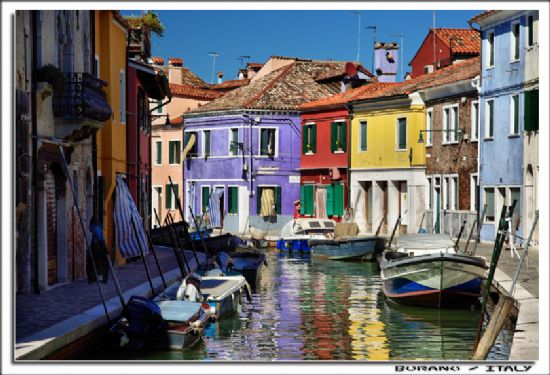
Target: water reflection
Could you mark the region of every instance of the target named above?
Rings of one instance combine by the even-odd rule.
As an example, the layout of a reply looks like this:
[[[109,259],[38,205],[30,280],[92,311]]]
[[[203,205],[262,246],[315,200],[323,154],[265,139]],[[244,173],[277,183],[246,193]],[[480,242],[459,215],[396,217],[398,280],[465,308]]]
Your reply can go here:
[[[185,352],[140,351],[131,353],[100,350],[90,353],[88,359],[204,360],[208,361],[225,360],[358,360],[375,361],[398,360],[458,360],[471,358],[476,333],[478,312],[407,307],[386,301],[382,292],[378,266],[374,263],[340,262],[278,253],[272,250],[267,255],[269,267],[265,269],[250,303],[245,300],[242,311],[238,316],[217,322],[207,330],[203,343]],[[493,360],[507,359],[512,335],[510,331],[505,331],[498,337],[496,347],[488,356]]]

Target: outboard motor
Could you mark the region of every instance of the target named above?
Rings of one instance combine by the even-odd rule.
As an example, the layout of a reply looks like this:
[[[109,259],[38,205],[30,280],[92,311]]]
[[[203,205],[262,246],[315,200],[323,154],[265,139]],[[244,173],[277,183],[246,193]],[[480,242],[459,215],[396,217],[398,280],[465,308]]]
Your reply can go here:
[[[160,307],[153,301],[143,297],[137,296],[132,296],[128,302],[123,312],[123,317],[111,328],[111,332],[119,335],[119,345],[132,349],[141,349],[152,332],[162,331],[167,329],[167,323],[162,317]]]
[[[204,299],[200,290],[200,286],[202,279],[198,274],[194,273],[190,273],[182,282],[176,294],[176,300],[183,300],[193,302],[203,302]]]

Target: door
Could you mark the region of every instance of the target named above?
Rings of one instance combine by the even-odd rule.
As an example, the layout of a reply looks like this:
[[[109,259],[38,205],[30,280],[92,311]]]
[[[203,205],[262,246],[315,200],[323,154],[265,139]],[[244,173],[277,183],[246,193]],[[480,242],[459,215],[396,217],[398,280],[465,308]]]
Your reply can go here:
[[[238,212],[239,232],[244,233],[249,223],[249,201],[250,197],[249,196],[249,192],[246,186],[239,186],[238,191]]]
[[[440,195],[440,187],[435,187],[434,202],[434,232],[437,233],[441,233],[440,226],[441,228],[440,221],[440,212],[441,208]]]

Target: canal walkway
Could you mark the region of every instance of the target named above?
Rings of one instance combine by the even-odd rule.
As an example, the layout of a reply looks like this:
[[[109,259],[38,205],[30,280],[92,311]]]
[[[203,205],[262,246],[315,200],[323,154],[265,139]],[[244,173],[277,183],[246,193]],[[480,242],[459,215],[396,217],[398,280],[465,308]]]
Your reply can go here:
[[[107,322],[104,309],[96,283],[89,284],[85,279],[52,288],[37,295],[23,295],[17,294],[15,300],[15,336],[16,340],[15,353],[15,359],[41,359],[67,344],[91,332]],[[116,275],[122,290],[126,302],[131,295],[151,296],[151,292],[142,260],[137,260],[115,268]],[[181,275],[176,259],[172,250],[159,248],[157,252],[161,269],[168,284],[175,282]],[[101,283],[111,320],[117,318],[122,310],[113,279],[111,274],[107,283]],[[146,258],[156,292],[162,290],[163,286],[152,253],[148,253]],[[186,251],[185,254],[191,268],[196,269],[197,265],[192,251]],[[196,253],[200,263],[206,256],[202,253]]]

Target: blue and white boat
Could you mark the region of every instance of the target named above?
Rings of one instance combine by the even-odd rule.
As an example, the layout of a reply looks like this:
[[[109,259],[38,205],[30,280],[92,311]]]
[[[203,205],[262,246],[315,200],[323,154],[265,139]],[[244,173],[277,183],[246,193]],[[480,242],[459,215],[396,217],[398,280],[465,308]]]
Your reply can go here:
[[[386,296],[394,301],[412,305],[436,307],[467,306],[478,304],[479,298],[482,294],[482,285],[487,276],[487,263],[483,257],[466,255],[457,253],[453,242],[449,236],[442,234],[409,234],[398,238],[394,249],[386,250],[380,258],[381,277],[383,281],[383,291]]]

